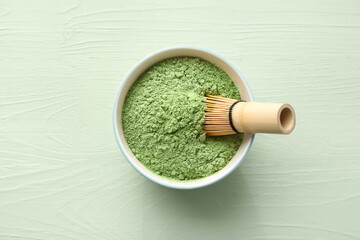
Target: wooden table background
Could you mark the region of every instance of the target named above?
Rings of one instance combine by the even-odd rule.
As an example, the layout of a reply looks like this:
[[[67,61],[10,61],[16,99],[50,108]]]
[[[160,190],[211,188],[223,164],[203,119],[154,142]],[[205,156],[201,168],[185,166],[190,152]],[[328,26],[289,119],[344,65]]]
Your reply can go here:
[[[359,138],[360,126],[360,1],[355,0],[227,1],[186,0],[178,1],[126,1],[106,0],[100,1],[56,0],[0,0],[0,239],[72,240],[158,239],[284,239],[343,240],[360,239],[360,153]],[[165,188],[150,182],[133,170],[118,149],[112,130],[112,106],[117,89],[129,68],[146,55],[161,48],[175,45],[193,45],[211,49],[223,55],[237,65],[246,77],[257,101],[285,101],[293,104],[297,114],[297,127],[291,136],[257,135],[251,151],[241,166],[225,180],[206,188],[192,191],[180,191]]]

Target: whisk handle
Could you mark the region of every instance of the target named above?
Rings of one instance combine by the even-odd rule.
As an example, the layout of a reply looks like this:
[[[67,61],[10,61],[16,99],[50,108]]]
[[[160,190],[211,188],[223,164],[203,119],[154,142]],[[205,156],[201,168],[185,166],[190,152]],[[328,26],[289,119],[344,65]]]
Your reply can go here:
[[[295,126],[296,119],[295,118],[295,112],[293,108],[290,104],[284,103],[273,103],[251,102],[239,102],[232,108],[232,121],[234,126],[239,132],[256,133],[267,133],[288,134],[292,132]]]

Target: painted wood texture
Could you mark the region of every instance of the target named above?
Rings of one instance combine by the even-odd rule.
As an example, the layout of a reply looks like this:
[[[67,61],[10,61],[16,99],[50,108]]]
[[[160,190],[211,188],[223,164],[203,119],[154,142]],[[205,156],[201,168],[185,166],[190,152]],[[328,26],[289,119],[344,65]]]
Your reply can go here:
[[[360,2],[356,0],[328,1],[293,0],[289,1],[192,1],[119,1],[37,0],[9,1],[0,0],[0,239],[88,239],[277,239],[345,240],[360,239],[360,152],[358,136],[360,131]],[[116,91],[122,79],[131,66],[146,55],[160,48],[183,44],[207,47],[225,56],[238,66],[246,77],[258,101],[282,101],[291,103],[297,112],[297,127],[291,136],[257,135],[253,147],[243,164],[231,176],[212,186],[194,191],[177,191],[158,186],[143,178],[126,162],[116,144],[112,128],[112,107]]]

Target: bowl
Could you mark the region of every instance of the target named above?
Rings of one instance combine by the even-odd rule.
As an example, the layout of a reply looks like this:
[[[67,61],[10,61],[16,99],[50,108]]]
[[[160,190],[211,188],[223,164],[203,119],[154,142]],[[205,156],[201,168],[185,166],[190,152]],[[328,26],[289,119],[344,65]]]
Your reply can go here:
[[[127,144],[123,133],[122,122],[122,108],[128,91],[132,85],[143,72],[156,63],[168,58],[185,56],[192,57],[198,57],[212,63],[227,73],[239,90],[241,94],[242,99],[246,101],[255,101],[250,88],[244,77],[240,72],[237,67],[224,57],[210,50],[198,47],[188,46],[178,46],[176,47],[171,47],[159,50],[145,57],[132,67],[121,83],[116,95],[113,111],[113,126],[116,139],[120,149],[127,160],[139,173],[148,179],[156,183],[170,188],[181,189],[192,189],[204,187],[219,181],[229,174],[240,165],[244,158],[247,154],[252,144],[254,138],[254,134],[244,134],[243,141],[236,153],[229,163],[221,170],[207,177],[195,180],[183,181],[174,180],[157,175],[145,167],[134,155]]]

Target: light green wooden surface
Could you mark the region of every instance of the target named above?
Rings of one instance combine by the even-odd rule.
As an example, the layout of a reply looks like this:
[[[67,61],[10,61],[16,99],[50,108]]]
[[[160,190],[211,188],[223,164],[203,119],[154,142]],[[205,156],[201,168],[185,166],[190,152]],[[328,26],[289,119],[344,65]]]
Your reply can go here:
[[[284,239],[343,240],[360,239],[360,144],[358,138],[360,126],[360,0],[331,1],[256,1],[126,1],[30,0],[0,0],[0,239],[74,239],[136,239]],[[184,44],[209,48],[223,55],[237,65],[246,77],[258,101],[284,101],[293,104],[297,114],[297,127],[291,136],[257,135],[251,151],[240,168],[223,181],[207,188],[191,191],[180,191],[164,188],[150,182],[133,170],[123,157],[115,141],[112,128],[112,105],[117,88],[129,68],[147,54],[164,47]]]

